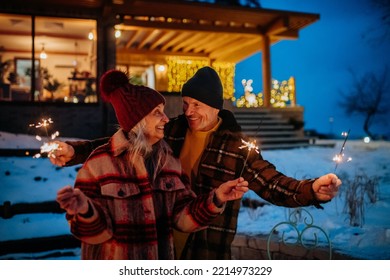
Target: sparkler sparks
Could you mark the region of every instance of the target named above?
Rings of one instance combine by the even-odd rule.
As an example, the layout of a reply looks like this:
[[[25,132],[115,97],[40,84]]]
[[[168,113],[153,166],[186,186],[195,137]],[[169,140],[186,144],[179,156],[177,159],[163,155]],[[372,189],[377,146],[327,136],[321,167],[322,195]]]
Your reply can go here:
[[[344,132],[341,134],[344,138],[344,141],[341,148],[340,152],[333,157],[333,161],[336,162],[336,163],[334,171],[335,172],[338,166],[341,162],[343,162],[345,154],[344,153],[345,146],[350,132],[350,128],[348,131],[349,132]],[[349,156],[346,161],[348,162],[352,160],[351,156],[350,158]]]
[[[244,162],[243,167],[240,173],[239,177],[241,177],[241,176],[246,165],[246,163],[248,159],[249,155],[252,149],[253,150],[258,154],[259,154],[259,151],[257,146],[256,145],[256,140],[250,141],[246,141],[242,139],[241,140],[243,144],[243,145],[238,148],[241,149],[247,148],[246,149],[248,150],[246,158]]]
[[[46,136],[49,141],[48,142],[43,142],[43,143],[40,148],[40,153],[34,155],[33,158],[40,158],[43,154],[47,154],[52,157],[56,157],[55,156],[52,152],[58,149],[59,149],[59,145],[56,143],[52,142],[49,140],[53,140],[58,136],[59,136],[59,132],[57,131],[53,133],[49,136],[48,127],[49,125],[53,123],[52,119],[51,118],[47,119],[42,119],[42,122],[38,122],[38,124],[31,124],[28,126],[38,128],[36,129],[42,128],[46,131]],[[43,141],[43,139],[40,135],[36,135],[35,138],[39,141]]]

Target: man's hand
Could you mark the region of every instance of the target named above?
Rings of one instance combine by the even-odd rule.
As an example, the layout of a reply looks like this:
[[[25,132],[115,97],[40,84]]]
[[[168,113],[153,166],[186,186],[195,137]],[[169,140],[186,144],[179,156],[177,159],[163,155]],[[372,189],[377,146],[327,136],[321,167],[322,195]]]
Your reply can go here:
[[[48,157],[52,164],[62,167],[63,166],[74,157],[75,153],[74,148],[70,145],[64,142],[58,141],[54,141],[54,143],[58,144],[58,148],[54,150],[49,153]]]
[[[315,180],[313,184],[313,190],[317,199],[318,200],[322,201],[326,201],[330,200],[336,196],[340,187],[342,183],[340,179],[334,174],[330,173],[322,176]]]
[[[72,215],[79,214],[77,213],[83,214],[87,213],[88,209],[88,199],[82,191],[78,189],[76,189],[70,186],[65,186],[57,192],[57,195],[56,200],[59,204],[61,208],[65,210],[68,214]]]
[[[224,203],[231,200],[235,200],[241,198],[242,198],[243,194],[249,190],[248,186],[248,182],[244,180],[245,179],[241,177],[239,178],[234,180],[228,181],[222,184],[216,189],[215,193],[216,199],[215,204],[219,207]]]

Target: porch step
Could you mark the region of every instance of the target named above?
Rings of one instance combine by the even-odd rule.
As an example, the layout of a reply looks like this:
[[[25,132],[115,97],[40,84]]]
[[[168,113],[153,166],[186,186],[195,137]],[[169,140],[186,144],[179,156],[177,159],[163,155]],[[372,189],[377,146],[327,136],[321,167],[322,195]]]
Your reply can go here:
[[[304,136],[303,127],[297,127],[288,117],[284,116],[283,111],[276,112],[265,108],[258,109],[250,108],[246,109],[242,108],[238,108],[233,111],[238,123],[241,127],[244,134],[251,138],[255,138],[261,150],[282,149],[288,149],[306,147],[310,145],[310,139]],[[303,115],[299,117],[303,120]]]

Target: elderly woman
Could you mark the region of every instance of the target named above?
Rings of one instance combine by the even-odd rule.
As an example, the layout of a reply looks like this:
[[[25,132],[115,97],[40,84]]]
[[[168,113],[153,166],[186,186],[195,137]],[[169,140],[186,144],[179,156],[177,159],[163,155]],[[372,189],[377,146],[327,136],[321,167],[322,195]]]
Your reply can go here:
[[[120,128],[111,138],[109,142],[97,148],[79,170],[74,187],[66,186],[58,191],[57,200],[62,208],[66,210],[71,229],[74,236],[82,241],[82,259],[175,259],[175,252],[173,242],[173,228],[185,232],[192,232],[205,228],[210,221],[221,213],[226,201],[238,199],[247,191],[248,182],[241,178],[223,183],[209,193],[196,197],[190,188],[189,182],[181,167],[179,160],[173,157],[171,150],[164,140],[164,125],[169,121],[164,112],[165,99],[160,93],[147,87],[129,84],[127,75],[117,70],[110,70],[102,76],[100,83],[102,97],[111,103],[115,111]]]

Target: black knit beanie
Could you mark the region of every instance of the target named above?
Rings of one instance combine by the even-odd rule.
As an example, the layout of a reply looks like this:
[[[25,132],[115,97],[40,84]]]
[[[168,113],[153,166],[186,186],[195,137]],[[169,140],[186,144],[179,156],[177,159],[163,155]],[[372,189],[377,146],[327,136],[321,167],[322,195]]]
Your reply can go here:
[[[182,90],[182,96],[188,96],[217,109],[223,109],[223,89],[221,81],[217,73],[213,68],[207,66],[198,70],[193,77],[192,77],[183,85]]]

